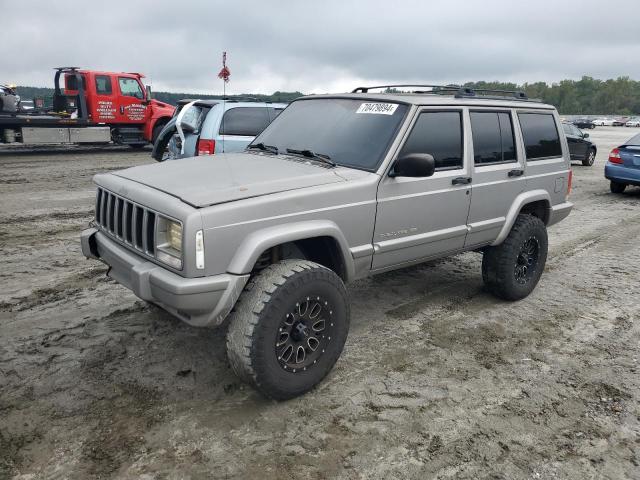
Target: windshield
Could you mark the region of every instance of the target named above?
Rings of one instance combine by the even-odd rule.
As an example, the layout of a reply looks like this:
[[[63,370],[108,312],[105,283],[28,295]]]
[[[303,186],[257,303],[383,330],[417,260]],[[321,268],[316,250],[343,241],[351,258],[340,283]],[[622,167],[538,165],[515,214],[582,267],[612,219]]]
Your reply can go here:
[[[374,171],[379,166],[409,107],[400,104],[350,99],[337,99],[322,98],[296,101],[283,111],[253,142],[276,147],[281,154],[290,150],[306,150],[329,157],[336,164],[370,171]]]

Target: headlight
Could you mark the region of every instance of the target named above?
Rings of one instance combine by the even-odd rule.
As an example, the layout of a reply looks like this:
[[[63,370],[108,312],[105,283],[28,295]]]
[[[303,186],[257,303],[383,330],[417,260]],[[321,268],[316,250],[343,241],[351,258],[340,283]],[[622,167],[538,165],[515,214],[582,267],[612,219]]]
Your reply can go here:
[[[158,229],[156,237],[156,258],[161,261],[177,269],[182,269],[182,225],[178,222],[159,216],[158,221]]]
[[[169,246],[179,252],[183,251],[182,250],[182,227],[179,223],[172,221],[167,221],[167,238]]]

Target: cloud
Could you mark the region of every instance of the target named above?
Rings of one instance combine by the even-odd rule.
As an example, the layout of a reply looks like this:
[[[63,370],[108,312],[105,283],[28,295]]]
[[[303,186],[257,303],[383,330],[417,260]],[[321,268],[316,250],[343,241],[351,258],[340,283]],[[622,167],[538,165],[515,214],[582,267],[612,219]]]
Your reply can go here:
[[[547,0],[526,3],[494,0],[458,2],[398,0],[394,2],[373,0],[275,1],[112,1],[99,3],[76,0],[1,2],[2,24],[0,39],[6,53],[0,64],[0,82],[43,86],[52,85],[52,67],[73,64],[84,68],[143,72],[156,90],[219,93],[223,85],[217,77],[223,49],[228,52],[228,64],[232,73],[229,93],[271,93],[275,91],[331,92],[349,90],[360,84],[426,82],[446,83],[476,80],[551,81],[588,75],[603,79],[625,75],[640,79],[640,36],[636,35],[640,6],[637,0],[562,2]]]

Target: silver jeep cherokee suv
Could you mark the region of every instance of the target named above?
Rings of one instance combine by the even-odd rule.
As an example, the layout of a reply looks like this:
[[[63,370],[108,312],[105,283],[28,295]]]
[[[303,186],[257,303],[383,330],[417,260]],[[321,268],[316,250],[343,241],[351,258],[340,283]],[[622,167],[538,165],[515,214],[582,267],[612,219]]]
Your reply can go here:
[[[474,91],[468,88],[419,86],[420,90],[406,93],[371,93],[369,88],[359,88],[350,94],[305,96],[295,101],[242,152],[143,166],[94,176],[97,187],[95,223],[81,234],[83,254],[107,263],[110,276],[141,298],[157,304],[193,326],[228,326],[227,347],[230,364],[240,377],[271,398],[287,399],[308,391],[330,371],[344,347],[351,315],[345,282],[468,250],[483,252],[482,277],[489,291],[505,300],[518,300],[532,292],[544,269],[548,248],[546,227],[566,218],[573,205],[567,201],[571,186],[570,155],[555,108],[529,99],[519,92]]]

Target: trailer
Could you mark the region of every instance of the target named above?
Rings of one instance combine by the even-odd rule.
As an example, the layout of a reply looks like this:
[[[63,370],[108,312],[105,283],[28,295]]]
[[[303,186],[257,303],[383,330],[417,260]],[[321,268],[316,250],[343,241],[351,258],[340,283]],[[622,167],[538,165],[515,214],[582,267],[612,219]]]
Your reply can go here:
[[[55,69],[53,103],[47,107],[37,105],[31,109],[21,108],[18,100],[18,108],[0,107],[0,145],[20,145],[112,144],[127,145],[137,149],[153,142],[163,127],[173,115],[175,108],[168,104],[152,99],[150,86],[144,87],[142,81],[143,75],[139,73],[107,72],[80,69],[76,67],[60,67]]]

